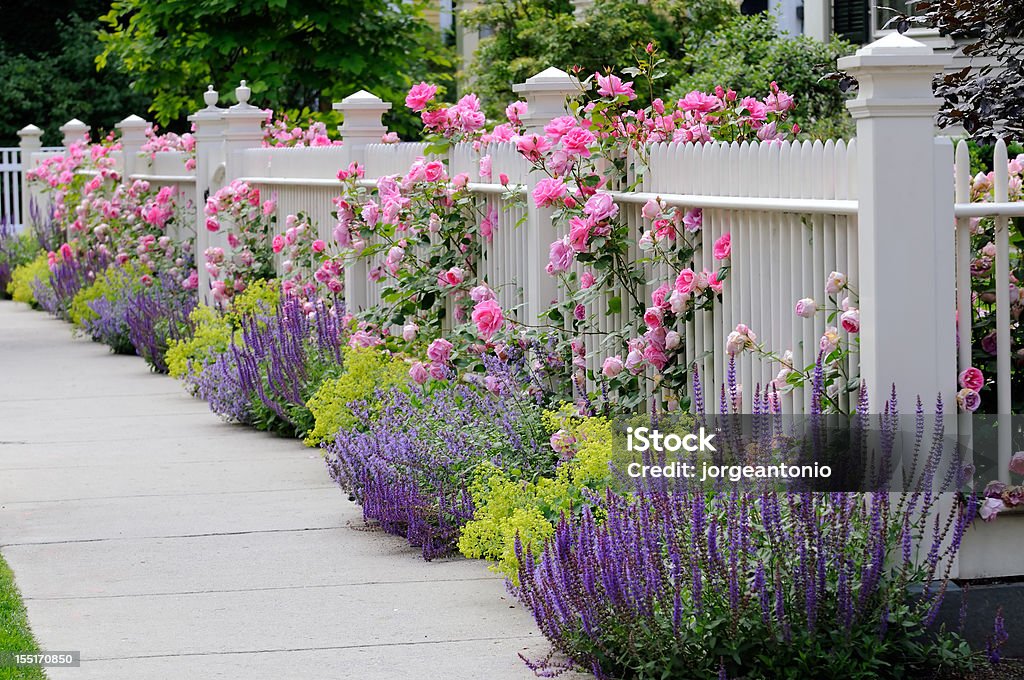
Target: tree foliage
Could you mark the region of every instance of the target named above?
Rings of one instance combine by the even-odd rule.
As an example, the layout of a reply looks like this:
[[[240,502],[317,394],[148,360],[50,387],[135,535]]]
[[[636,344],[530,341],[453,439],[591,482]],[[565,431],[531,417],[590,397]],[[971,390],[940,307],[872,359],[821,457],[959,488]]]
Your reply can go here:
[[[96,72],[95,59],[102,49],[96,35],[99,23],[83,18],[78,12],[98,11],[95,2],[40,4],[38,10],[48,24],[31,17],[37,6],[5,8],[5,17],[11,19],[0,23],[0,71],[4,76],[4,85],[0,90],[0,146],[18,144],[17,130],[31,122],[44,130],[44,143],[59,144],[59,127],[72,118],[79,118],[99,130],[107,130],[127,114],[144,111],[145,103],[141,97],[131,92],[127,78],[114,67],[103,73]]]
[[[679,82],[672,90],[672,96],[681,97],[691,90],[712,91],[716,85],[755,95],[767,92],[772,81],[797,97],[798,104],[790,119],[812,136],[824,138],[851,137],[854,131],[852,118],[845,108],[846,97],[832,80],[822,80],[822,76],[834,70],[838,58],[853,51],[853,45],[838,38],[827,44],[806,36],[791,36],[781,32],[773,15],[763,14],[732,17],[702,41],[698,49],[687,52],[681,60]]]
[[[899,15],[892,20],[902,33],[913,25],[923,25],[935,28],[960,42],[965,56],[977,58],[983,65],[973,69],[969,68],[942,77],[936,81],[935,92],[943,101],[939,122],[943,125],[959,124],[978,139],[989,139],[998,134],[1024,140],[1024,3],[1019,0],[927,0],[915,3],[917,14],[913,16]]]
[[[253,92],[252,103],[277,109],[328,111],[331,103],[364,88],[387,100],[400,103],[408,86],[431,71],[434,75],[450,66],[438,33],[423,19],[424,1],[386,3],[375,0],[115,0],[104,18],[105,30],[100,36],[105,48],[97,63],[105,68],[113,58],[121,60],[137,91],[152,98],[151,110],[160,124],[178,119],[201,106],[201,94],[209,82],[228,93],[242,78],[247,80]]]
[[[585,72],[591,73],[608,68],[621,72],[623,68],[637,66],[633,57],[635,44],[658,43],[664,57],[673,62],[697,47],[701,39],[728,17],[737,15],[739,11],[733,0],[598,0],[578,18],[574,16],[572,3],[567,0],[482,0],[479,7],[462,18],[470,28],[487,28],[491,34],[482,39],[469,73],[474,91],[479,93],[490,115],[498,116],[508,102],[516,99],[511,86],[551,66],[568,70],[577,65]]]

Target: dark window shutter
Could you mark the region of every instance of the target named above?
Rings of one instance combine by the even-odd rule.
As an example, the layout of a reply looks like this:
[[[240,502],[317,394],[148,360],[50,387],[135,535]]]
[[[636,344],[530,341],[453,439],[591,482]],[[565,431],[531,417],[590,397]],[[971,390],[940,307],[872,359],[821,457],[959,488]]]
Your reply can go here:
[[[835,34],[855,44],[863,44],[869,42],[870,34],[869,0],[833,0],[833,18],[834,24],[833,29]]]

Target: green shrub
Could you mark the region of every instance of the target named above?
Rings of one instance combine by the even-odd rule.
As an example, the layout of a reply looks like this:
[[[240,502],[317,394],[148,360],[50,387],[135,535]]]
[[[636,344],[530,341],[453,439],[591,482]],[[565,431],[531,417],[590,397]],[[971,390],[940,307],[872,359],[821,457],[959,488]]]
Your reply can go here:
[[[345,349],[343,363],[343,372],[339,377],[326,380],[307,403],[316,423],[304,440],[307,445],[315,446],[333,439],[339,430],[353,427],[359,422],[349,405],[356,400],[370,400],[378,389],[385,390],[407,384],[408,368],[405,362],[374,348]]]
[[[232,336],[231,324],[226,316],[215,309],[205,305],[200,305],[189,315],[195,330],[191,338],[183,340],[171,340],[165,357],[171,377],[184,379],[195,378],[203,367],[228,349]]]
[[[488,463],[478,468],[470,488],[474,505],[474,518],[463,527],[458,544],[460,552],[468,558],[481,558],[495,561],[494,568],[515,581],[519,565],[515,552],[515,542],[517,535],[523,546],[539,554],[561,516],[578,513],[587,502],[582,489],[601,491],[612,482],[611,463],[613,459],[611,422],[604,418],[575,418],[548,412],[543,415],[550,431],[566,429],[577,441],[574,456],[557,467],[551,477],[541,476],[535,480],[523,479],[517,470],[507,470]]]
[[[839,40],[826,43],[804,36],[793,37],[779,31],[775,18],[767,13],[736,17],[726,22],[684,56],[678,70],[681,75],[671,93],[676,99],[693,90],[712,91],[718,85],[735,90],[743,95],[766,97],[772,80],[796,98],[796,109],[791,112],[791,120],[799,125],[809,136],[817,138],[851,137],[854,129],[852,118],[845,108],[845,98],[834,81],[820,79],[826,74],[835,70],[837,59],[853,50],[852,44]]]
[[[35,307],[38,306],[32,288],[32,282],[36,280],[48,280],[50,274],[47,256],[46,252],[40,252],[31,262],[17,266],[12,273],[10,282],[7,289],[15,301],[27,303]]]

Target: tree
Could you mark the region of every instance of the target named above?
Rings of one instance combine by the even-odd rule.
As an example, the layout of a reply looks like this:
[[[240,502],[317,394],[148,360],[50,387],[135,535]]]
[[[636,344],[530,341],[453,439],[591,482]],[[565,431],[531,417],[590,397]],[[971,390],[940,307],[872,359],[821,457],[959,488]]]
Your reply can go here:
[[[940,77],[935,84],[936,94],[944,101],[939,118],[940,125],[961,124],[967,132],[980,139],[989,139],[998,134],[1024,140],[1024,3],[1019,0],[928,0],[915,3],[918,14],[914,16],[898,15],[892,22],[902,33],[915,24],[932,27],[962,43],[963,55],[990,62],[978,68],[966,68],[957,73]]]
[[[0,145],[18,144],[17,130],[30,122],[43,129],[46,143],[59,143],[58,127],[72,118],[78,118],[90,124],[96,131],[107,130],[130,113],[143,113],[146,100],[130,91],[128,79],[112,65],[105,73],[96,73],[95,60],[102,49],[97,37],[98,22],[80,17],[77,12],[97,11],[95,2],[40,6],[49,23],[15,20],[22,15],[14,6],[9,11],[15,17],[0,30],[0,71],[4,79],[4,87],[0,89]],[[32,14],[31,5],[24,13],[26,17]],[[21,27],[25,33],[12,30]]]
[[[570,0],[482,0],[479,7],[461,19],[471,28],[488,28],[491,34],[482,39],[469,72],[471,79],[470,89],[480,94],[489,113],[497,118],[508,102],[516,99],[511,87],[551,65],[567,71],[577,64],[586,74],[610,68],[616,71],[635,66],[634,48],[650,41],[657,43],[663,56],[673,62],[699,44],[703,37],[729,17],[740,13],[733,0],[598,0],[577,19]]]
[[[211,82],[223,93],[230,93],[239,80],[246,79],[254,94],[251,102],[276,109],[329,111],[332,102],[363,88],[399,104],[408,86],[433,71],[447,69],[450,65],[438,34],[423,18],[424,0],[409,2],[382,2],[378,0],[115,0],[103,20],[107,29],[99,36],[105,47],[98,61],[101,68],[118,58],[132,77],[134,90],[152,97],[151,109],[157,121],[166,124],[201,107],[201,94]]]

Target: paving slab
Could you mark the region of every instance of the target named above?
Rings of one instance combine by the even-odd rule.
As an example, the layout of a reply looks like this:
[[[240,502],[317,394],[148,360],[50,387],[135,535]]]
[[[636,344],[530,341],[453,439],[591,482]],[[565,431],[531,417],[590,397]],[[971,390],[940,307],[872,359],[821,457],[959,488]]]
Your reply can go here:
[[[302,678],[423,678],[511,680],[534,677],[519,657],[540,658],[548,649],[531,618],[507,592],[503,581],[480,562],[452,558],[428,563],[403,540],[366,527],[358,507],[330,482],[319,452],[289,440],[225,423],[170,379],[152,374],[139,358],[110,355],[104,347],[72,335],[68,326],[14,303],[0,301],[0,550],[13,568],[26,601],[30,622],[44,650],[80,650],[84,661],[80,669],[49,669],[51,680],[219,678],[246,680]]]

